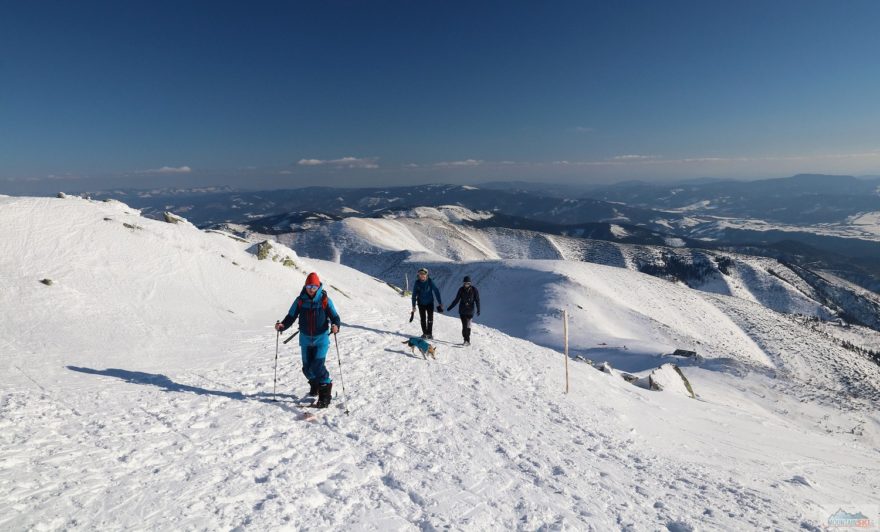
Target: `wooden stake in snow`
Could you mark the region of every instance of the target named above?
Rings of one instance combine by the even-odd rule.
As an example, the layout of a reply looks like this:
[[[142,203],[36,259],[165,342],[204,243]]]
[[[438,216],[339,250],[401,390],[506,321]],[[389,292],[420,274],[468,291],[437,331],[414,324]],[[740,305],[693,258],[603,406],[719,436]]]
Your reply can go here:
[[[405,273],[405,280],[404,287],[402,291],[402,296],[406,298],[406,294],[409,289],[408,279],[408,275],[409,274]]]
[[[569,349],[568,321],[568,315],[567,310],[563,310],[562,316],[563,316],[564,345],[565,365],[565,393],[568,394],[569,392],[569,373],[568,369]]]

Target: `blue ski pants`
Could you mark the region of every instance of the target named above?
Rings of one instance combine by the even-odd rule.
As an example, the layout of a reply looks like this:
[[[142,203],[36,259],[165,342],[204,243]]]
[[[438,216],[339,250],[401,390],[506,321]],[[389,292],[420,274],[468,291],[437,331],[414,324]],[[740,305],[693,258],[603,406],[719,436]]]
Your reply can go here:
[[[319,384],[324,384],[333,382],[326,367],[326,356],[329,350],[330,345],[329,340],[329,335],[325,334],[318,336],[308,336],[300,334],[300,342],[302,362],[302,371],[309,382],[315,381]]]

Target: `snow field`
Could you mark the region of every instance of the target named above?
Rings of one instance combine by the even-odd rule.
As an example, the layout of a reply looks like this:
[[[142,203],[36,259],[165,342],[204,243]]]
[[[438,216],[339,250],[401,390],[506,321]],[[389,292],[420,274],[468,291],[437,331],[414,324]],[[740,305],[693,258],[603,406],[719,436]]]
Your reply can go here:
[[[821,507],[838,502],[870,502],[880,490],[875,447],[858,438],[825,433],[774,407],[798,408],[785,389],[765,388],[766,402],[755,401],[756,391],[774,380],[761,373],[745,378],[704,368],[687,368],[701,398],[696,400],[640,389],[575,361],[571,365],[572,394],[562,395],[562,354],[499,331],[527,322],[522,301],[499,301],[499,292],[484,292],[486,308],[474,327],[473,347],[456,347],[460,325],[456,316],[435,316],[439,361],[426,361],[400,343],[419,326],[407,323],[410,303],[386,285],[343,265],[301,258],[279,245],[276,250],[295,259],[297,270],[247,254],[248,244],[186,226],[144,220],[122,205],[69,200],[1,198],[0,203],[0,249],[3,393],[0,399],[0,529],[275,529],[279,528],[422,529],[691,529],[796,528],[822,523]],[[344,320],[339,342],[350,416],[342,414],[341,377],[333,348],[328,359],[338,397],[317,422],[305,422],[293,400],[307,391],[294,342],[282,348],[278,369],[279,402],[271,401],[276,336],[270,325],[281,318],[310,270],[319,271]],[[634,335],[691,301],[680,294],[679,306],[658,309],[648,322],[636,296],[616,306],[627,286],[608,292],[610,286],[646,276],[602,267],[584,270],[548,265],[544,270],[529,261],[478,272],[481,289],[519,270],[520,296],[532,303],[536,276],[587,274],[596,310],[621,315]],[[690,316],[675,326],[711,339]],[[748,358],[754,349],[742,336],[731,340]],[[810,412],[829,414],[833,406],[810,402]],[[648,350],[657,339],[637,336]],[[52,287],[37,282],[42,276],[56,280]]]

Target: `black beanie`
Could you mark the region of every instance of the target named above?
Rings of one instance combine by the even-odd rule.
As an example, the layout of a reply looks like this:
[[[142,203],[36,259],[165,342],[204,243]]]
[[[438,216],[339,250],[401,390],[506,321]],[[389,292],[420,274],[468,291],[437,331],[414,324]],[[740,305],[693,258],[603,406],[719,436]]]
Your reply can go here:
[[[471,278],[469,276],[465,276],[463,280],[465,283],[471,282]]]

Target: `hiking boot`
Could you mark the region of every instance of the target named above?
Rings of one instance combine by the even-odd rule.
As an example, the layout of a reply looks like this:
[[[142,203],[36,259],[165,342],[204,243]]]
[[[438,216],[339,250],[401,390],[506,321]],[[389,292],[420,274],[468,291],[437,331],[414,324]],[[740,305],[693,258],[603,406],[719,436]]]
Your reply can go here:
[[[318,396],[319,390],[319,383],[316,381],[309,381],[310,389],[308,393],[309,398],[310,397],[314,397]]]
[[[332,396],[332,383],[320,384],[318,395],[318,399],[315,405],[318,408],[327,408],[331,402]]]
[[[432,333],[431,335],[430,333],[426,335],[425,338],[431,340],[429,339],[433,339]]]

